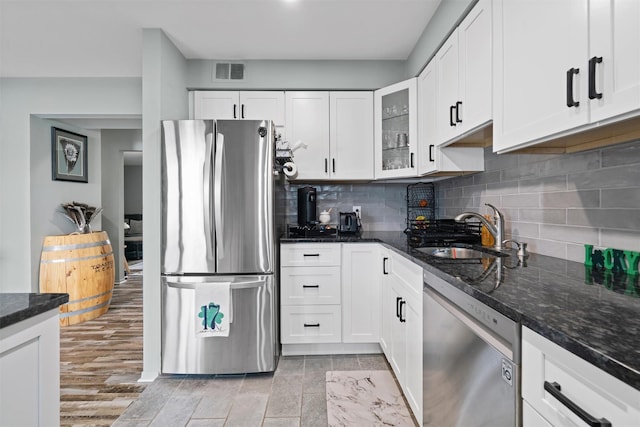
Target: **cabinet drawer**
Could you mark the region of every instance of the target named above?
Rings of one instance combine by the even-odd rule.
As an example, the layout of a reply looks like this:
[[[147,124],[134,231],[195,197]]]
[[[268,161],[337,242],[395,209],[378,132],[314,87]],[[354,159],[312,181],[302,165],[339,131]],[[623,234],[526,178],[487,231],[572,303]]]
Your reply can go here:
[[[614,426],[637,426],[640,419],[640,392],[600,369],[527,328],[523,326],[522,337],[522,394],[524,399],[543,417],[553,426],[570,425],[582,426],[587,424],[548,390],[545,390],[545,383],[556,384],[560,387],[560,392],[577,406],[596,419],[604,418]]]
[[[281,305],[287,305],[331,304],[340,304],[340,267],[336,266],[330,267],[285,267],[281,268]]]
[[[423,286],[423,270],[420,266],[398,254],[392,253],[390,270],[392,274],[399,278],[409,286],[412,291],[418,296],[422,296]]]
[[[301,243],[297,244],[285,244],[281,245],[281,266],[340,266],[341,247],[339,243],[315,244],[306,244]]]
[[[282,344],[316,343],[341,343],[341,309],[340,305],[321,305],[317,306],[281,306],[281,340]]]
[[[527,401],[522,401],[522,409],[523,427],[554,427],[549,423],[529,405]]]

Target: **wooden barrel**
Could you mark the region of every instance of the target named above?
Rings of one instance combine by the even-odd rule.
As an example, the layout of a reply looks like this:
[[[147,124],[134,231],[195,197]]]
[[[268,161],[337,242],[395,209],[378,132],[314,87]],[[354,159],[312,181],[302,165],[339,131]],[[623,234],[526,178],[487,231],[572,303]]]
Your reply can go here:
[[[96,318],[107,312],[111,300],[115,277],[113,251],[107,233],[102,231],[85,234],[79,234],[55,236],[45,236],[41,257],[39,280],[40,291],[47,293],[69,293],[69,302],[60,307],[60,326],[72,325]]]

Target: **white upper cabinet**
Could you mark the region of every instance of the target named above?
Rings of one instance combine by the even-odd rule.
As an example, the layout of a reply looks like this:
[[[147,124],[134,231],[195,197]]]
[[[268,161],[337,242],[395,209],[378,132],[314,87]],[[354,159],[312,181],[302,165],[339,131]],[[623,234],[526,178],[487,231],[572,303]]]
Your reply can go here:
[[[437,125],[437,102],[438,90],[435,61],[432,59],[417,79],[418,95],[418,153],[419,157],[418,170],[420,175],[439,173],[443,174],[450,173],[457,173],[467,171],[484,171],[484,149],[480,147],[446,147],[439,144]]]
[[[294,161],[299,169],[297,179],[302,180],[316,179],[321,180],[366,180],[373,179],[373,97],[372,92],[363,91],[349,92],[332,92],[311,91],[307,92],[286,92],[287,138],[291,144],[301,141],[304,145],[294,152]]]
[[[193,111],[193,119],[234,119],[238,118],[239,91],[195,91],[193,94],[193,100],[194,104]]]
[[[373,167],[374,163],[373,138],[374,129],[373,120],[373,92],[330,92],[330,148],[331,162],[330,175],[332,179],[343,180],[370,180],[374,178]]]
[[[590,0],[589,5],[590,11],[589,58],[588,65],[590,81],[587,92],[590,106],[591,122],[607,119],[640,108],[640,2],[636,0]]]
[[[417,175],[417,85],[416,78],[412,78],[375,91],[374,107],[375,133],[375,179],[403,177],[412,177]]]
[[[438,171],[438,165],[436,165],[435,150],[438,141],[437,122],[437,83],[435,61],[432,60],[425,68],[419,76],[417,80],[418,98],[418,136],[419,152],[418,173],[422,175]]]
[[[640,105],[640,3],[635,0],[568,0],[548,2],[529,0],[515,2],[495,0],[493,13],[494,33],[494,150],[499,152],[525,147],[636,115]]]
[[[435,65],[438,84],[436,114],[438,138],[437,145],[445,145],[453,142],[489,123],[492,118],[492,49],[491,0],[480,0],[437,52],[435,58]]]
[[[329,148],[329,93],[321,91],[291,92],[287,91],[286,96],[286,108],[287,138],[292,145],[300,141],[305,145],[294,152],[294,161],[298,169],[297,179],[303,180],[314,179],[328,179],[330,175],[329,170],[329,161],[330,157]]]
[[[194,102],[193,119],[263,119],[272,120],[277,126],[284,127],[285,121],[284,92],[280,91],[195,91],[193,97]]]

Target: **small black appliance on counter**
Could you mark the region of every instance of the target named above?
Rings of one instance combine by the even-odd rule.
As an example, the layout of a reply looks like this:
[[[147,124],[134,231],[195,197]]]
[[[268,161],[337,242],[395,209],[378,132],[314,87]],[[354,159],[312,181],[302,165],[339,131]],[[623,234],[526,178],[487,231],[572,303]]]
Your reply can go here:
[[[356,233],[359,231],[360,227],[359,221],[356,212],[339,212],[339,222],[338,229],[339,233]]]
[[[298,226],[303,227],[308,226],[313,224],[317,224],[316,209],[316,187],[306,186],[298,189]]]

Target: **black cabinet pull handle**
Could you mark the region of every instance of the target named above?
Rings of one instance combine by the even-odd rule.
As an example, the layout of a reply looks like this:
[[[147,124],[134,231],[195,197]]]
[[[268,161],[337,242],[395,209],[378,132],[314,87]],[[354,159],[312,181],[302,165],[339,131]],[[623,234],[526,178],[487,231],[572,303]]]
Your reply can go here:
[[[589,61],[589,99],[601,99],[603,95],[596,91],[596,65],[603,62],[603,57],[592,57]]]
[[[326,157],[324,160],[324,165],[325,173],[328,173],[328,160]]]
[[[454,111],[456,107],[452,105],[451,107],[450,105],[450,126],[456,126],[456,123],[454,121],[453,111]]]
[[[611,423],[605,418],[597,419],[585,411],[561,392],[561,386],[556,382],[551,383],[545,380],[544,385],[544,390],[548,392],[570,410],[584,421],[591,427],[611,427]]]
[[[335,165],[335,158],[332,158],[332,172],[334,173],[336,172]]]
[[[399,318],[401,323],[402,323],[406,322],[406,318],[403,317],[403,307],[406,303],[406,301],[401,301],[400,303]]]
[[[388,257],[383,257],[383,273],[384,275],[388,275],[389,273],[387,269],[388,261]]]
[[[414,153],[410,153],[410,168],[414,168]]]
[[[316,254],[303,254],[304,257],[318,257],[321,255],[318,253],[314,253]]]
[[[241,107],[241,118],[244,119],[245,117],[245,104],[242,104]]]
[[[430,162],[434,162],[433,154],[434,146],[433,144],[430,144],[429,149],[429,160]]]
[[[579,74],[579,68],[572,68],[567,71],[566,78],[567,79],[566,86],[567,91],[566,96],[566,103],[568,108],[574,107],[578,107],[580,102],[573,100],[573,89],[574,75]]]
[[[401,297],[397,297],[396,300],[396,317],[399,318],[400,318],[400,304],[402,299]]]
[[[236,119],[237,117],[237,104],[234,104],[233,109],[233,118]]]
[[[320,324],[319,323],[311,324],[304,323],[304,327],[306,328],[307,327],[320,327]]]
[[[319,285],[304,285],[301,287],[306,288],[319,288]]]
[[[460,108],[462,104],[462,102],[461,101],[457,101],[455,105],[456,117],[456,123],[462,123],[462,121],[460,118]]]

